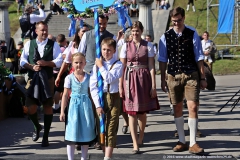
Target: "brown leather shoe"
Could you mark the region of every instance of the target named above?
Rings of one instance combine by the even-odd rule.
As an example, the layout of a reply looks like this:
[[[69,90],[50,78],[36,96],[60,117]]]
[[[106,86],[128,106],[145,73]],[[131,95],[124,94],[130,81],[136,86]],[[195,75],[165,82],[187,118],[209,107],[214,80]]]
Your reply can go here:
[[[183,142],[178,141],[177,144],[173,149],[174,152],[180,152],[188,150],[188,145],[186,144],[181,143]]]
[[[204,151],[204,149],[203,148],[199,148],[201,147],[196,143],[191,147],[189,147],[189,153],[198,154],[199,153],[203,153]]]

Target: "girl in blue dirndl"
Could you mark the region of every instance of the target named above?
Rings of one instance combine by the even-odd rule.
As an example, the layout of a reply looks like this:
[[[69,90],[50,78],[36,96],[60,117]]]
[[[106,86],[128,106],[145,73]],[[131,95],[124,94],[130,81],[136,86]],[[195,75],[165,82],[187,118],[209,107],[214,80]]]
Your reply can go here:
[[[83,54],[79,53],[72,54],[72,67],[74,68],[74,72],[69,75],[65,78],[64,87],[64,91],[62,99],[62,104],[61,108],[60,121],[65,121],[65,115],[64,111],[68,102],[69,97],[69,92],[71,92],[70,99],[69,109],[68,114],[68,119],[66,125],[65,137],[65,141],[67,145],[67,150],[68,160],[73,160],[74,158],[75,145],[81,145],[81,160],[87,160],[88,146],[93,143],[96,137],[95,128],[95,123],[93,111],[91,102],[88,94],[89,80],[90,76],[83,71],[83,69],[86,64],[86,60]]]

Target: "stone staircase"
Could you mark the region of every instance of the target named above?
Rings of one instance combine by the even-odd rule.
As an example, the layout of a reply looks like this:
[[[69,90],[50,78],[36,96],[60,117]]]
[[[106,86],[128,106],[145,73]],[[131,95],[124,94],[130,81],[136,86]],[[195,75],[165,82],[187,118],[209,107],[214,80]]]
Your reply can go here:
[[[51,14],[48,19],[47,21],[49,30],[49,34],[53,34],[51,35],[56,36],[59,34],[64,34],[67,38],[68,40],[72,40],[73,37],[68,37],[69,33],[69,31],[68,29],[70,24],[70,20],[71,19],[67,18],[67,14],[61,15],[53,15]],[[110,16],[109,17],[108,23],[107,30],[117,36],[118,31],[123,28],[119,26],[118,25],[117,18],[117,14],[114,14]],[[94,20],[93,18],[89,18],[85,20],[83,21],[94,28]],[[137,21],[138,19],[138,17],[131,17],[132,22]],[[76,24],[76,26],[79,25],[79,21],[77,21]]]

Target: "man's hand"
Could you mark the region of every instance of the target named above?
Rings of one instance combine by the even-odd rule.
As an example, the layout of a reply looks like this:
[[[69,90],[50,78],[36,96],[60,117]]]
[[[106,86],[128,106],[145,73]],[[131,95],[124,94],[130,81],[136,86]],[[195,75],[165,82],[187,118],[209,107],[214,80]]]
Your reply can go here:
[[[96,109],[98,116],[102,116],[100,115],[104,114],[104,112],[102,108],[103,107],[100,107],[96,108]]]
[[[43,66],[47,66],[47,62],[43,60],[38,60],[37,63],[38,65]]]
[[[167,91],[167,82],[164,80],[165,81],[161,81],[161,86],[162,90],[166,93]]]
[[[206,80],[201,80],[200,83],[200,87],[203,91],[207,86],[207,84]]]
[[[39,65],[34,65],[33,67],[33,71],[40,71],[41,70],[41,66]]]
[[[102,57],[99,58],[101,59],[97,58],[96,59],[95,63],[99,69],[100,68],[103,66],[102,63],[103,59],[102,61]]]

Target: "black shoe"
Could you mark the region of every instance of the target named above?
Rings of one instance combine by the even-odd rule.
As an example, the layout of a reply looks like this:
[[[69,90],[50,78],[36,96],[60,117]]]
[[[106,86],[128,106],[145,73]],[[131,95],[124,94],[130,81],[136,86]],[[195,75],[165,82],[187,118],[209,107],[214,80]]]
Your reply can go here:
[[[43,139],[42,142],[41,147],[48,147],[49,146],[49,142],[48,139]]]
[[[76,150],[81,151],[81,145],[76,145]]]
[[[128,126],[123,126],[122,129],[122,133],[125,134],[128,132]]]
[[[61,107],[57,108],[59,109],[53,109],[53,113],[60,113],[61,111]]]
[[[39,138],[39,134],[42,129],[42,125],[41,127],[40,123],[38,129],[34,131],[32,135],[32,139],[33,141],[37,141]]]

